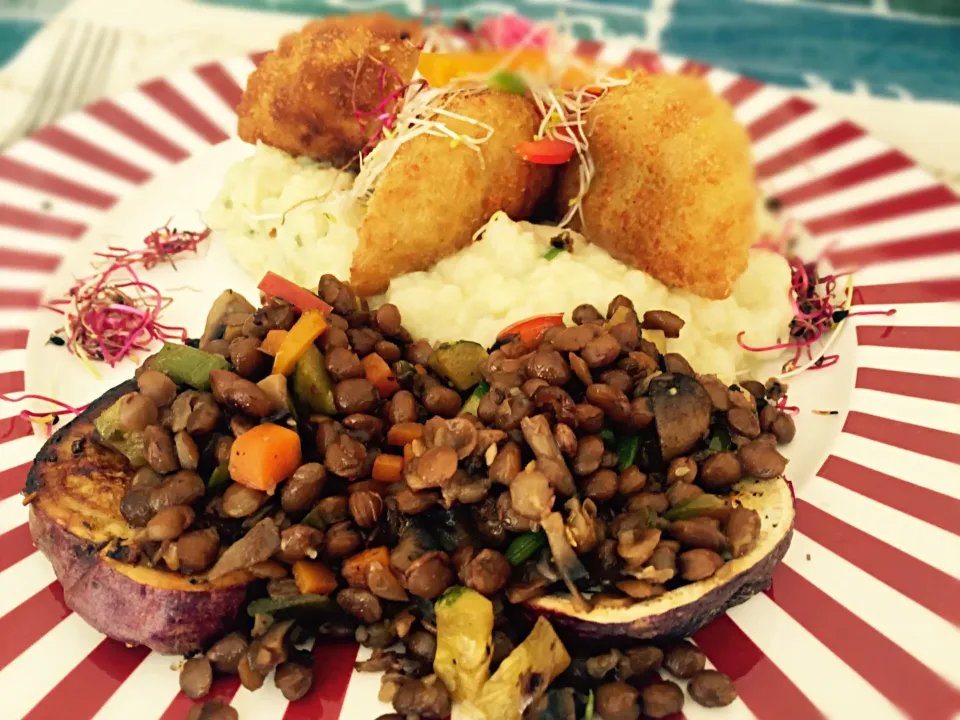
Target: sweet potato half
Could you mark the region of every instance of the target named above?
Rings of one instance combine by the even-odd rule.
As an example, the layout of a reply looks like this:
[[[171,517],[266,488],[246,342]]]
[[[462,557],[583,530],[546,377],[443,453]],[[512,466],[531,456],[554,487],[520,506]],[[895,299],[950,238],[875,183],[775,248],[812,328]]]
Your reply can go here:
[[[120,542],[134,540],[138,531],[128,525],[120,511],[120,502],[134,471],[124,456],[93,441],[94,419],[120,397],[137,388],[131,380],[106,392],[75,419],[52,436],[41,449],[27,477],[25,493],[37,493],[30,507],[29,528],[35,544],[50,562],[63,587],[66,604],[93,627],[114,639],[130,645],[143,645],[163,654],[184,654],[204,647],[230,627],[245,599],[247,585],[253,578],[247,573],[234,573],[209,583],[204,576],[187,577],[149,567],[126,564],[109,557]]]

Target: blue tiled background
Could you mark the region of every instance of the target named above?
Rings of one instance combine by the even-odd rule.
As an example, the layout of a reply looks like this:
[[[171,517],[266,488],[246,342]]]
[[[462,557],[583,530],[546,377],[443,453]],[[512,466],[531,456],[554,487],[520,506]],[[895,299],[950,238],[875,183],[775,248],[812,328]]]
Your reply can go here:
[[[598,39],[607,34],[633,34],[668,53],[694,58],[766,81],[797,87],[831,87],[837,90],[879,96],[960,101],[960,0],[616,0],[515,0],[511,2],[491,2],[487,0],[428,0],[428,5],[442,6],[445,17],[464,16],[475,20],[513,8],[534,18],[550,18],[561,8],[576,21],[579,34]],[[208,3],[311,14],[339,13],[364,8],[381,8],[408,16],[418,14],[423,4],[411,0],[203,0]]]
[[[438,8],[445,19],[464,17],[475,20],[513,10],[538,19],[549,19],[562,9],[572,21],[579,36],[600,40],[612,36],[629,36],[663,52],[693,58],[765,81],[796,87],[829,87],[840,91],[875,96],[960,101],[960,0],[193,0],[201,3],[313,15],[380,9],[406,16],[416,16],[431,8]],[[6,62],[67,0],[0,0],[0,64]]]

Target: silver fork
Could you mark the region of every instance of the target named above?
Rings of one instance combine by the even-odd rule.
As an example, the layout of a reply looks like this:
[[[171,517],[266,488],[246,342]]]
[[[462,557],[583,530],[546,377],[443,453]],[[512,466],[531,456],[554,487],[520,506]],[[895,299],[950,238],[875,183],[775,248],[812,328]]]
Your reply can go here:
[[[53,121],[70,111],[81,107],[98,96],[105,84],[120,42],[120,31],[114,28],[96,27],[89,24],[78,25],[70,23],[63,31],[41,79],[40,83],[20,121],[8,134],[4,144],[20,138]]]

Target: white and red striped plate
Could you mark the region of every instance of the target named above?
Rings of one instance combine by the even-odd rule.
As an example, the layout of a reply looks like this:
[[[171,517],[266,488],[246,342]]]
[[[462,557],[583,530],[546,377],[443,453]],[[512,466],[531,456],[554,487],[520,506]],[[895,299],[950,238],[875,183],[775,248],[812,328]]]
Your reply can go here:
[[[831,369],[802,375],[792,384],[791,401],[801,407],[798,438],[790,449],[798,507],[795,540],[770,589],[703,629],[695,638],[712,664],[736,679],[741,699],[724,710],[706,710],[688,701],[685,718],[788,720],[839,718],[950,720],[960,713],[960,312],[960,200],[904,155],[800,98],[724,71],[617,46],[582,43],[581,51],[615,63],[700,74],[733,105],[753,140],[759,180],[809,232],[811,255],[830,244],[839,263],[866,266],[857,276],[858,309],[897,309],[896,315],[856,317],[839,344],[842,361]],[[134,92],[92,105],[10,148],[0,159],[0,392],[37,391],[84,403],[133,369],[125,366],[97,382],[61,349],[44,345],[54,320],[38,306],[45,295],[66,285],[69,272],[86,272],[91,251],[107,242],[131,246],[170,215],[193,225],[222,180],[222,171],[245,151],[233,135],[234,109],[253,61],[242,57],[147,83]],[[172,659],[106,640],[67,609],[52,570],[32,545],[18,493],[39,443],[29,424],[18,420],[0,448],[0,716],[4,719],[182,719],[191,703],[179,693]],[[270,683],[254,694],[230,680],[217,681],[214,693],[232,700],[244,720],[309,718],[367,720],[389,710],[376,702],[377,678],[352,673],[356,648],[344,644],[317,649],[317,686],[305,700],[289,705]],[[229,285],[251,286],[215,245],[204,258],[183,263],[179,274],[155,281],[165,288],[181,287],[180,319],[196,330],[214,293]],[[21,408],[0,402],[2,426]],[[833,418],[815,415],[813,409],[840,410]],[[188,286],[213,287],[194,296]]]

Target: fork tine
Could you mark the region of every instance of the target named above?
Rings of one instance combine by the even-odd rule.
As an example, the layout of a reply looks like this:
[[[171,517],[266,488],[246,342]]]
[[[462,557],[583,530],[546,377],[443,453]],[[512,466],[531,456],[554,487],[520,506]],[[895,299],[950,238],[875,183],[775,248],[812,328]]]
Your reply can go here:
[[[101,28],[100,39],[96,45],[97,51],[95,61],[91,63],[91,67],[79,89],[75,103],[71,109],[81,108],[96,98],[105,84],[118,49],[121,37],[119,29],[114,28]]]
[[[66,51],[73,37],[76,26],[73,22],[68,22],[58,41],[57,45],[47,64],[39,85],[33,94],[27,108],[14,128],[6,134],[5,144],[27,134],[37,127],[37,118],[45,105],[57,78]]]
[[[74,83],[80,69],[84,65],[84,61],[91,39],[95,33],[89,24],[85,24],[83,29],[79,44],[71,54],[67,64],[66,71],[62,78],[62,82],[53,93],[52,104],[48,105],[48,111],[46,115],[40,118],[39,126],[45,125],[60,117],[66,106],[66,100]]]

